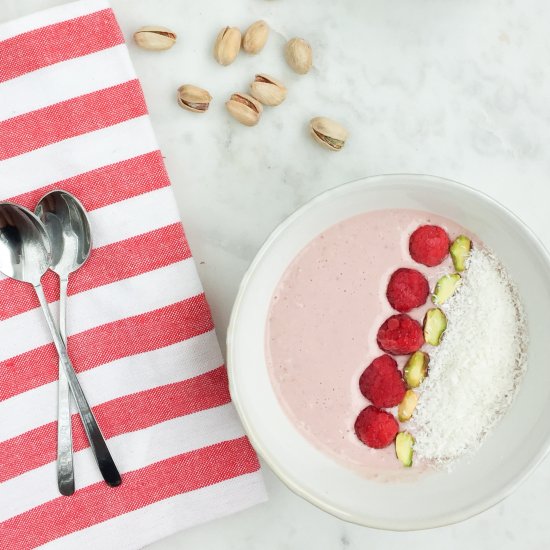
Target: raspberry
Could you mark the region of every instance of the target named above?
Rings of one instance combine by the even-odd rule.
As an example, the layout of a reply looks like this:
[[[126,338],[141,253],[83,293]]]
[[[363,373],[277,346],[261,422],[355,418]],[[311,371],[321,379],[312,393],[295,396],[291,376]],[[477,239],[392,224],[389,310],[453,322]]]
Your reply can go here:
[[[429,285],[427,279],[417,270],[405,268],[399,268],[391,276],[388,285],[386,293],[387,298],[391,306],[396,310],[403,313],[407,312],[424,304],[429,294]]]
[[[370,405],[360,412],[355,422],[355,432],[360,441],[372,448],[384,448],[391,444],[395,438],[398,432],[399,426],[393,415]]]
[[[393,355],[407,355],[416,351],[423,345],[424,341],[422,328],[418,322],[405,314],[398,314],[390,317],[382,324],[378,331],[377,338],[377,343],[382,350]]]
[[[431,267],[438,265],[445,259],[449,252],[450,240],[445,230],[438,226],[430,225],[424,225],[417,228],[410,237],[409,244],[409,251],[412,258],[417,262],[425,265]]]
[[[401,373],[397,367],[396,361],[388,355],[382,355],[372,361],[362,374],[359,380],[360,391],[375,407],[384,408],[394,407],[402,401],[406,391],[406,386]]]

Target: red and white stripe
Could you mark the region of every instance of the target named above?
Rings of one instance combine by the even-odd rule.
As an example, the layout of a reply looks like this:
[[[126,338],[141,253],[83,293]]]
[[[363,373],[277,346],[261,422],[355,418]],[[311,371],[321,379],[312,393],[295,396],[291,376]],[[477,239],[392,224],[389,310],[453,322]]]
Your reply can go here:
[[[1,276],[0,284],[0,548],[96,548],[100,546],[135,549],[178,530],[245,508],[265,498],[258,462],[231,405],[225,370],[209,310],[180,221],[167,173],[147,114],[146,104],[113,12],[104,0],[83,0],[0,25],[0,197],[34,209],[38,199],[50,189],[63,188],[77,195],[89,212],[95,245],[88,263],[69,280],[69,354],[123,476],[123,484],[114,490],[102,483],[76,410],[73,417],[77,493],[69,498],[59,496],[55,483],[57,357],[31,287]],[[55,312],[59,296],[57,276],[49,272],[43,280],[48,299]]]

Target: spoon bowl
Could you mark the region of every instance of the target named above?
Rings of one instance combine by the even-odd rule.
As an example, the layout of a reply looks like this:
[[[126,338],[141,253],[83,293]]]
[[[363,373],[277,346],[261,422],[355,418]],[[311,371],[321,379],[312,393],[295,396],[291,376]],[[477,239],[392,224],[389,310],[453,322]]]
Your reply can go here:
[[[50,266],[51,256],[51,250],[48,237],[45,228],[30,211],[20,206],[10,203],[0,203],[0,271],[11,278],[36,285],[40,284],[40,279]]]
[[[92,246],[90,225],[84,208],[80,202],[71,194],[61,190],[56,190],[49,193],[42,198],[36,208],[35,213],[43,223],[51,243],[52,255],[50,269],[58,274],[62,278],[67,276],[81,267],[89,257]]]

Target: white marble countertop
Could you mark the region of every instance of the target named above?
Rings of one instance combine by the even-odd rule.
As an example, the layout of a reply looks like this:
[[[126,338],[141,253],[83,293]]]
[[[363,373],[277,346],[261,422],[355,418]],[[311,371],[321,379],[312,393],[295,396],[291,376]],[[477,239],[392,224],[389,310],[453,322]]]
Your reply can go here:
[[[550,159],[547,146],[550,141],[550,3],[544,0],[235,0],[111,0],[127,39],[140,25],[155,24],[171,27],[179,36],[176,48],[162,53],[145,52],[130,44],[131,54],[144,89],[154,125],[176,193],[187,232],[223,341],[231,307],[241,276],[268,233],[293,210],[323,190],[365,175],[402,172],[426,173],[452,178],[488,192],[521,216],[550,247],[550,218],[548,214]],[[550,462],[549,458],[511,497],[484,514],[458,525],[423,532],[395,533],[378,531],[347,524],[320,511],[291,493],[269,471],[265,471],[270,501],[240,514],[183,532],[150,547],[156,550],[183,548],[230,550],[403,548],[407,550],[548,548],[550,544]],[[288,99],[281,107],[266,110],[258,128],[240,126],[225,113],[224,101],[233,91],[244,91],[256,72],[266,72],[282,79],[290,89]],[[220,27],[232,24],[244,28],[259,17],[267,20],[273,30],[264,52],[258,56],[240,55],[234,64],[223,69],[211,57],[212,43]],[[307,136],[307,121],[318,114],[336,118],[349,128],[351,138],[343,151],[336,154],[323,150]],[[310,40],[314,51],[314,69],[306,76],[295,75],[285,65],[281,52],[285,39],[298,35]],[[208,88],[215,100],[206,115],[195,115],[179,109],[173,96],[181,83],[193,83]],[[58,4],[64,0],[1,0],[0,21]]]

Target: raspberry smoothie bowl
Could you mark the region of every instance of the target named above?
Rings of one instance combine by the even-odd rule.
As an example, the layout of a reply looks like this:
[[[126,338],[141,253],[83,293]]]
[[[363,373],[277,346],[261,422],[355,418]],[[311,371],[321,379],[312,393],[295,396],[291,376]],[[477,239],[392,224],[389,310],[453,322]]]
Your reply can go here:
[[[512,402],[526,368],[527,331],[523,306],[503,264],[488,250],[477,236],[450,220],[420,210],[386,209],[372,211],[344,220],[315,237],[289,265],[274,292],[266,326],[266,364],[279,401],[293,423],[311,443],[318,446],[346,466],[378,479],[397,478],[387,474],[401,467],[449,467],[456,460],[475,451]]]
[[[550,398],[550,370],[545,367],[550,351],[550,341],[540,335],[550,307],[550,258],[542,245],[523,223],[489,197],[454,182],[433,177],[404,175],[367,178],[322,194],[286,220],[268,239],[243,280],[228,332],[228,362],[231,393],[245,429],[257,451],[291,489],[318,506],[342,518],[365,525],[390,529],[419,529],[452,523],[480,512],[506,496],[546,454],[550,440],[546,409]],[[396,514],[396,501],[407,514]]]

